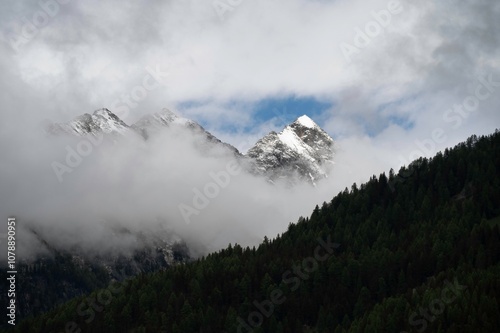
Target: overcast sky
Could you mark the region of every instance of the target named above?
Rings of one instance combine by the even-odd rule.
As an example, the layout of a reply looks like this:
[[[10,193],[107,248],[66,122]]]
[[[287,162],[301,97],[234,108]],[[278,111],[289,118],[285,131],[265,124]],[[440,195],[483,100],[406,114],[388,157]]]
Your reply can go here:
[[[308,114],[336,140],[338,148],[336,158],[338,178],[329,196],[353,182],[367,180],[370,175],[406,164],[421,155],[430,156],[475,134],[488,134],[500,127],[500,2],[493,0],[420,1],[300,0],[195,0],[129,1],[65,0],[15,1],[0,2],[0,110],[2,117],[0,125],[2,180],[12,186],[3,186],[3,199],[17,186],[28,187],[15,173],[21,163],[25,173],[36,174],[38,150],[27,140],[43,120],[65,121],[106,106],[130,125],[143,115],[167,107],[202,124],[215,135],[244,151],[270,130],[278,130],[302,114]],[[17,202],[15,211],[22,210],[23,194],[8,202]],[[13,211],[3,200],[2,217]]]
[[[442,120],[445,111],[474,92],[478,77],[491,75],[499,81],[499,3],[493,0],[431,1],[352,1],[302,0],[276,1],[181,0],[161,1],[106,1],[44,0],[38,1],[2,1],[0,8],[2,87],[1,109],[12,118],[65,120],[105,106],[120,114],[129,124],[143,115],[165,107],[178,108],[183,105],[182,113],[197,120],[235,145],[242,139],[234,133],[256,133],[266,120],[278,129],[288,121],[286,107],[275,103],[267,118],[254,117],[259,102],[268,99],[310,98],[329,103],[330,107],[318,114],[313,106],[302,113],[315,114],[317,122],[337,139],[368,136],[382,146],[388,142],[411,143],[415,139],[429,137],[433,128],[451,125]],[[496,109],[499,93],[479,104],[477,112],[466,119],[445,144],[449,146],[473,133],[491,133],[499,123]],[[161,72],[161,85],[149,83],[153,88],[144,96],[140,89],[149,70]],[[376,29],[373,13],[394,9],[386,27]],[[368,33],[369,45],[356,48],[357,28]],[[225,134],[223,128],[232,128]]]

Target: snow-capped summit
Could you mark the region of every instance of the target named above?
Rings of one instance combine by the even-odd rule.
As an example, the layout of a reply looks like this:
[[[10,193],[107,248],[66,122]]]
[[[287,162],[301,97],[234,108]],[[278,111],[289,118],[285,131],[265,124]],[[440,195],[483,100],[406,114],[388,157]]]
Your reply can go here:
[[[46,129],[48,133],[57,135],[62,134],[70,134],[78,136],[93,135],[97,135],[103,133],[118,135],[125,135],[131,131],[128,125],[126,124],[118,117],[113,113],[107,109],[103,108],[95,111],[92,115],[87,113],[86,113],[75,118],[71,121],[67,123],[60,123],[50,124]]]
[[[302,179],[306,179],[315,184],[318,179],[327,177],[331,166],[333,164],[334,148],[334,140],[312,120],[308,116],[304,115],[283,129],[280,133],[272,132],[267,135],[260,140],[247,152],[247,156],[255,161],[256,168],[256,172],[266,176],[272,181],[282,178],[288,179],[294,174]]]
[[[211,148],[218,147],[225,151],[241,157],[241,155],[237,149],[230,145],[221,141],[214,136],[197,123],[189,119],[180,116],[165,107],[162,111],[144,116],[131,126],[128,125],[108,109],[103,108],[95,111],[92,115],[87,113],[79,116],[67,123],[51,123],[45,126],[46,133],[53,135],[65,135],[69,134],[77,136],[108,134],[115,136],[123,137],[128,136],[137,137],[137,135],[147,141],[153,135],[157,134],[162,131],[177,130],[192,136],[194,144],[204,153],[209,153]]]
[[[319,126],[310,118],[306,115],[304,115],[300,117],[295,121],[302,125],[309,128],[314,128]]]
[[[319,179],[327,177],[331,166],[333,165],[334,145],[333,139],[305,114],[284,128],[280,133],[272,132],[262,138],[244,156],[234,147],[221,141],[196,122],[180,116],[168,109],[142,117],[134,124],[129,126],[108,109],[100,109],[91,114],[86,113],[77,117],[68,123],[57,123],[46,126],[46,131],[54,135],[69,134],[77,136],[96,135],[104,134],[119,137],[131,136],[149,141],[151,137],[166,131],[172,131],[174,140],[179,135],[185,138],[192,138],[192,142],[199,150],[202,155],[211,155],[215,156],[231,154],[244,164],[245,168],[254,174],[261,175],[271,181],[282,179],[291,184],[295,184],[300,180],[305,180],[313,184]]]
[[[124,134],[130,131],[129,126],[126,124],[117,116],[109,110],[105,108],[94,111],[92,118],[94,122],[100,129],[106,133],[110,133],[115,132],[122,134]]]
[[[144,116],[131,126],[132,130],[133,129],[146,139],[150,138],[150,135],[163,129],[166,127],[181,125],[184,126],[196,126],[197,124],[189,119],[183,118],[179,116],[171,110],[164,108],[162,111]]]
[[[230,145],[221,141],[218,139],[196,122],[178,115],[172,111],[165,108],[160,112],[144,116],[131,126],[131,128],[141,135],[147,141],[151,136],[168,129],[173,129],[183,131],[189,131],[189,134],[193,135],[194,143],[203,151],[216,146],[221,147],[239,156],[241,155],[237,149]]]

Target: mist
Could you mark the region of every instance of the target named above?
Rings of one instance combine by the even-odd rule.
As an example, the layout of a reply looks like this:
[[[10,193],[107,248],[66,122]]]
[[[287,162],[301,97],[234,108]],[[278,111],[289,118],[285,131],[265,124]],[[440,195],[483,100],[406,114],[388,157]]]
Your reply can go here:
[[[488,134],[500,127],[500,42],[499,3],[491,0],[462,0],[458,3],[399,1],[403,11],[393,15],[390,24],[349,58],[339,46],[355,43],[357,28],[363,30],[374,20],[373,13],[388,9],[389,1],[245,1],[221,16],[213,6],[214,1],[176,0],[126,4],[115,1],[59,2],[56,13],[27,38],[23,32],[35,16],[45,12],[40,2],[17,1],[0,3],[0,116],[0,219],[17,216],[19,236],[17,254],[22,258],[45,252],[39,238],[59,248],[83,247],[88,253],[125,253],[141,245],[135,235],[141,232],[187,241],[195,256],[225,247],[229,242],[255,246],[263,239],[285,231],[289,223],[311,214],[314,206],[328,200],[347,187],[367,181],[372,175],[398,168],[421,156],[429,157],[474,135]],[[193,138],[166,132],[147,142],[132,137],[119,140],[109,139],[91,147],[93,151],[59,181],[52,162],[65,163],[69,147],[75,150],[82,138],[47,138],[41,129],[43,121],[66,122],[81,114],[107,107],[130,125],[143,115],[182,105],[181,115],[199,122],[215,136],[244,151],[271,130],[279,131],[288,123],[273,116],[258,120],[254,106],[264,99],[305,97],[329,102],[332,106],[313,119],[335,139],[337,148],[332,173],[315,188],[307,185],[290,188],[280,184],[273,185],[243,172],[230,177],[230,183],[186,222],[178,205],[193,205],[194,193],[214,181],[210,174],[224,171],[233,158],[220,151],[200,153]],[[167,73],[141,100],[128,101],[135,88],[143,83],[152,68]],[[479,91],[492,93],[470,112],[454,111],[456,106],[465,105],[491,75],[494,89]]]
[[[32,235],[33,231],[53,248],[67,250],[77,248],[93,254],[128,253],[140,245],[135,236],[141,234],[162,235],[180,239],[186,242],[194,257],[226,247],[229,243],[250,246],[258,245],[265,236],[272,237],[285,231],[289,223],[295,223],[300,216],[309,216],[316,205],[332,198],[345,185],[336,180],[344,178],[339,174],[318,183],[317,187],[304,183],[292,188],[284,183],[271,184],[263,178],[252,175],[242,169],[234,155],[216,146],[208,151],[199,148],[200,138],[185,131],[166,129],[144,142],[139,136],[92,138],[48,137],[41,132],[19,133],[9,142],[17,147],[6,151],[6,161],[16,161],[16,163],[2,163],[0,171],[2,185],[0,195],[2,213],[18,218],[18,256],[27,258],[42,254],[45,247]],[[83,145],[82,140],[93,144]],[[131,233],[118,232],[124,229]],[[180,207],[187,207],[183,213]]]

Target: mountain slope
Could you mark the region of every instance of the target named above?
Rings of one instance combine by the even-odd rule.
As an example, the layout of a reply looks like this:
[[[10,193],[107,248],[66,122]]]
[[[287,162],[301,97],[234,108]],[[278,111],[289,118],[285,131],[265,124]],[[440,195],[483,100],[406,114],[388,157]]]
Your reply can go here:
[[[262,332],[285,333],[314,332],[318,333],[423,331],[434,332],[488,332],[500,327],[499,307],[500,289],[498,282],[500,271],[500,231],[498,223],[500,216],[500,132],[488,137],[473,138],[431,159],[420,159],[396,174],[375,176],[367,183],[343,192],[314,210],[309,218],[300,218],[297,224],[291,224],[285,233],[271,241],[265,239],[258,249],[242,248],[236,245],[191,263],[163,272],[138,277],[121,285],[107,288],[113,292],[112,300],[90,314],[76,309],[91,309],[86,300],[95,299],[106,291],[96,291],[88,298],[78,298],[48,314],[28,320],[14,328],[13,332],[60,332],[68,322],[83,332]]]
[[[237,156],[242,156],[237,149],[231,145],[223,142],[204,129],[203,127],[194,121],[179,116],[170,110],[164,109],[160,112],[144,116],[131,126],[131,128],[141,135],[146,140],[166,129],[174,130],[189,131],[197,140],[197,144],[202,152],[206,152],[207,148],[219,147],[232,153]]]
[[[19,304],[19,318],[32,314],[37,314],[94,288],[103,286],[112,279],[120,268],[126,268],[130,276],[160,270],[170,266],[177,261],[172,259],[173,248],[182,240],[171,241],[176,230],[172,230],[170,235],[163,235],[162,239],[158,239],[157,235],[149,235],[145,238],[140,235],[125,235],[139,239],[147,238],[138,242],[138,249],[131,254],[117,256],[113,254],[103,255],[97,257],[87,255],[77,249],[53,248],[42,239],[41,243],[47,244],[43,252],[50,254],[39,258],[31,258],[21,264],[24,297]],[[201,154],[210,154],[213,158],[216,153],[232,154],[247,170],[251,168],[247,162],[251,158],[244,158],[234,147],[219,140],[196,122],[181,117],[166,108],[157,113],[144,116],[130,127],[110,111],[106,109],[100,109],[91,114],[84,114],[67,123],[50,124],[46,129],[50,135],[65,135],[81,137],[105,135],[113,137],[114,143],[128,145],[129,141],[120,139],[130,136],[147,143],[157,138],[163,141],[162,132],[171,132],[164,138],[175,139],[178,133],[185,134],[179,137],[190,138],[189,142],[195,144]],[[295,160],[288,161],[287,167],[295,168],[301,164],[293,164],[303,158],[323,158],[321,142],[330,142],[319,135],[328,136],[308,118],[304,116],[289,126],[300,135],[297,140],[305,139],[302,143],[307,151],[301,151],[295,146]],[[83,283],[74,275],[89,271],[89,276]],[[50,267],[50,269],[38,269],[35,277],[30,276],[33,267]],[[63,276],[61,284],[49,276]],[[61,267],[55,267],[54,258],[61,262]],[[187,249],[182,257],[187,257],[189,252]],[[312,144],[316,144],[316,150],[312,149]],[[304,164],[304,171],[309,166]],[[47,300],[42,303],[42,297]],[[33,306],[33,301],[39,306]],[[265,172],[263,176],[270,176]],[[41,238],[35,234],[34,238]],[[45,279],[44,274],[50,277]],[[312,181],[308,176],[307,181]],[[73,283],[72,279],[78,282]],[[294,175],[290,173],[290,178]]]

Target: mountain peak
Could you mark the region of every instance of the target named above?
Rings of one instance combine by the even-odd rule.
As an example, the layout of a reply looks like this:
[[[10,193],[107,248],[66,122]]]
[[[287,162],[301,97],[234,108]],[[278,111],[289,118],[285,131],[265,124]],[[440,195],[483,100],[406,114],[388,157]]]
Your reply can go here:
[[[142,117],[135,123],[131,125],[133,129],[146,139],[153,133],[161,130],[165,128],[178,125],[182,125],[187,126],[194,122],[190,121],[189,119],[183,118],[179,116],[174,112],[164,107],[161,111],[151,114],[146,115]]]
[[[106,115],[113,114],[109,109],[105,108],[103,108],[95,110],[93,114],[96,115]]]
[[[160,114],[172,117],[174,118],[179,117],[176,113],[167,108],[163,108],[159,113]]]
[[[314,185],[317,180],[327,177],[334,158],[334,143],[332,138],[311,119],[307,115],[303,115],[287,126],[279,133],[273,131],[259,140],[246,154],[248,165],[252,173],[264,176],[270,181],[283,179],[293,185],[300,180],[306,180]],[[238,150],[230,145],[222,142],[197,123],[181,116],[166,108],[158,112],[144,116],[131,126],[125,123],[109,109],[103,108],[79,116],[67,123],[56,123],[46,127],[49,133],[57,135],[66,133],[78,136],[97,135],[103,133],[121,136],[126,136],[132,133],[148,140],[151,136],[164,131],[171,131],[174,135],[186,132],[193,136],[195,145],[205,154],[215,147],[223,147],[223,150],[218,149],[213,152],[230,152],[238,158],[242,157]]]
[[[308,128],[314,128],[319,127],[311,118],[306,115],[303,115],[294,122],[300,124]]]
[[[95,111],[91,114],[86,113],[76,117],[68,123],[55,123],[46,126],[46,133],[58,135],[63,133],[79,136],[92,135],[96,135],[100,133],[110,133],[116,135],[123,135],[130,131],[129,126],[126,124],[117,116],[108,109],[104,108]]]
[[[96,126],[100,130],[106,133],[110,133],[115,132],[113,133],[123,134],[129,131],[129,126],[125,123],[116,115],[107,108],[103,108],[95,111],[92,116],[92,121]]]
[[[299,178],[310,180],[315,185],[315,180],[327,177],[333,160],[334,152],[334,143],[332,138],[324,131],[311,119],[307,115],[303,115],[294,122],[283,129],[280,133],[272,132],[260,140],[247,152],[247,156],[255,161],[257,173],[267,175],[271,181],[281,178],[287,178],[292,174],[298,174]]]

